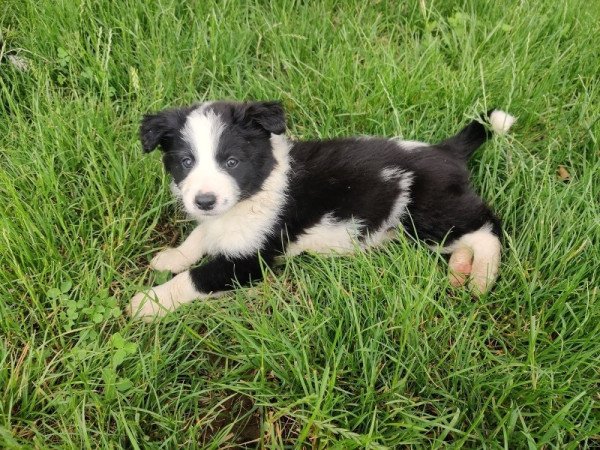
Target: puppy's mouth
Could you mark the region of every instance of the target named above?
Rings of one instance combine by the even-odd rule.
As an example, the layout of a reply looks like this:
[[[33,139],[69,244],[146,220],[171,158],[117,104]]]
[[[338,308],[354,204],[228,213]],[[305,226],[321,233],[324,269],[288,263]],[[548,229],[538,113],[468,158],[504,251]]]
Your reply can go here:
[[[218,216],[222,213],[212,211],[208,211],[197,209],[196,209],[195,213],[197,216],[206,217],[211,217]]]

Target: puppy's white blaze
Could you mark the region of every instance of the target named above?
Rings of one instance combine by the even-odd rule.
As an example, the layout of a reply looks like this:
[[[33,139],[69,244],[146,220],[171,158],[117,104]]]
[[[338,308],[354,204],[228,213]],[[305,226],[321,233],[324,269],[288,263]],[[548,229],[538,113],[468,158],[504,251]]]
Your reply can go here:
[[[489,118],[491,126],[494,132],[501,134],[506,133],[516,121],[516,117],[513,116],[503,111],[499,110],[495,110],[490,114],[490,118]]]
[[[335,253],[344,254],[351,253],[358,247],[357,240],[360,235],[362,226],[360,220],[338,221],[334,218],[332,214],[325,214],[318,224],[308,229],[294,242],[290,243],[286,251],[287,256],[295,256],[305,251],[309,251],[319,253]]]
[[[471,251],[473,256],[469,285],[475,294],[482,294],[488,291],[496,280],[500,263],[501,251],[501,246],[499,238],[491,232],[492,225],[487,223],[478,230],[464,235],[443,250],[453,253],[457,251],[462,252],[463,247]]]
[[[214,159],[219,140],[221,135],[225,129],[225,125],[221,120],[218,115],[211,111],[205,112],[205,104],[202,107],[189,114],[182,132],[182,136],[191,146],[194,152],[198,162],[202,162],[206,163],[208,159]]]
[[[271,134],[271,143],[274,157],[276,161],[275,166],[263,183],[261,190],[249,198],[239,202],[230,209],[220,216],[203,218],[201,225],[202,231],[202,244],[204,253],[211,254],[224,254],[228,256],[245,256],[253,253],[260,249],[268,237],[272,234],[285,202],[290,164],[289,157],[290,144],[284,136]]]
[[[389,231],[398,226],[406,212],[408,204],[410,203],[410,188],[413,182],[413,174],[397,168],[394,174],[394,179],[398,180],[398,185],[400,189],[400,193],[396,199],[388,218],[384,221],[378,230],[368,236],[365,240],[365,247],[376,246],[381,244],[391,239],[396,234]],[[388,171],[388,176],[392,173]],[[388,169],[387,168],[382,171],[383,172]],[[382,173],[382,177],[385,175]]]
[[[204,193],[214,193],[217,199],[216,206],[208,213],[218,215],[224,212],[237,202],[240,194],[238,186],[234,179],[219,166],[216,160],[216,154],[220,138],[226,127],[219,117],[211,111],[206,112],[206,103],[188,116],[185,126],[182,131],[182,136],[190,145],[194,154],[195,164],[192,170],[180,184],[181,197],[186,210],[193,216],[199,219],[205,218],[205,213],[197,208],[194,201],[197,194]]]
[[[196,299],[209,297],[208,293],[201,293],[196,290],[191,279],[189,271],[185,271],[176,276],[169,281],[161,285],[154,287],[148,291],[136,294],[132,299],[128,307],[128,312],[131,317],[138,317],[145,320],[150,320],[155,317],[163,316],[168,312],[173,310],[183,304],[188,303]]]

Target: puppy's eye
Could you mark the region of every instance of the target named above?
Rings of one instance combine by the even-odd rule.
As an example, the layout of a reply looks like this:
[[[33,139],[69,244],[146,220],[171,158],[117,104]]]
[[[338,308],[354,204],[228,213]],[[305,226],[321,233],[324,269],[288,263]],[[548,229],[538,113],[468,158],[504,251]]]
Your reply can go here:
[[[188,157],[186,157],[181,160],[181,165],[185,168],[190,168],[192,167],[194,162],[192,158]]]
[[[229,158],[226,162],[226,167],[229,168],[233,168],[237,166],[239,162],[237,159],[233,158]]]

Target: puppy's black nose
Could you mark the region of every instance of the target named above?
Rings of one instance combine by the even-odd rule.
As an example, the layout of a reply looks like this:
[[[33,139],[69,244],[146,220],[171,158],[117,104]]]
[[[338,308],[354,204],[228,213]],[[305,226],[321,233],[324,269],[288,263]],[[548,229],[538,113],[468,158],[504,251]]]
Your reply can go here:
[[[196,196],[194,200],[199,209],[204,210],[211,210],[216,203],[216,196],[212,193],[201,193]]]

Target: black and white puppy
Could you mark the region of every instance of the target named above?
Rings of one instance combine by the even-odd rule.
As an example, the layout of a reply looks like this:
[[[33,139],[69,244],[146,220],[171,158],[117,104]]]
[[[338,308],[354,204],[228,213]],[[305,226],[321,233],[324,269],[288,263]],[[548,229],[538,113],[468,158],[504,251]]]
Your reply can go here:
[[[164,249],[151,262],[151,268],[178,273],[170,281],[134,296],[128,307],[129,314],[149,320],[196,299],[217,295],[233,288],[235,283],[246,284],[262,276],[262,264],[272,264],[277,255],[296,255],[304,251],[348,253],[357,249],[377,246],[391,239],[401,230],[450,254],[450,281],[455,287],[467,283],[475,295],[486,292],[496,279],[500,261],[500,223],[470,185],[467,161],[470,155],[492,135],[485,122],[497,133],[507,132],[516,118],[496,109],[470,123],[457,134],[437,144],[372,137],[358,137],[316,141],[291,141],[285,137],[286,123],[283,108],[279,102],[257,102],[243,103],[219,101],[163,111],[143,117],[140,133],[144,153],[161,146],[165,168],[173,176],[172,190],[198,225],[179,247]],[[204,255],[210,258],[200,265],[194,266]]]

